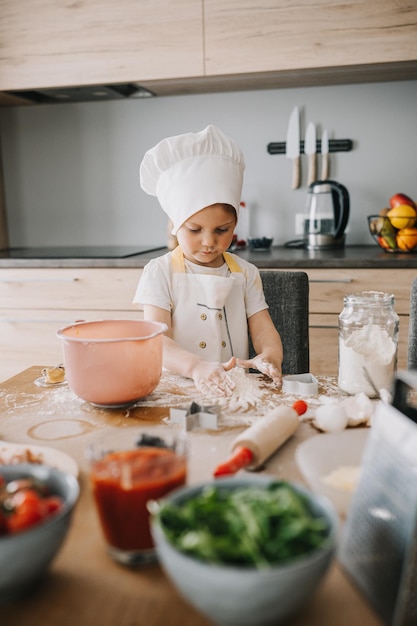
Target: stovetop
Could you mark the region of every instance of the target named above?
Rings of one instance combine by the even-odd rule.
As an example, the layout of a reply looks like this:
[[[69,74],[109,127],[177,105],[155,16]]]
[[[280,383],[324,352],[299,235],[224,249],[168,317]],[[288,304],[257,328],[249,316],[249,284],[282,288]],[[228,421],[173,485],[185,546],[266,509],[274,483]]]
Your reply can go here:
[[[59,246],[53,247],[49,246],[35,247],[19,247],[4,249],[0,249],[0,258],[12,258],[16,259],[23,258],[27,259],[68,258],[125,258],[164,249],[164,246],[156,246]]]

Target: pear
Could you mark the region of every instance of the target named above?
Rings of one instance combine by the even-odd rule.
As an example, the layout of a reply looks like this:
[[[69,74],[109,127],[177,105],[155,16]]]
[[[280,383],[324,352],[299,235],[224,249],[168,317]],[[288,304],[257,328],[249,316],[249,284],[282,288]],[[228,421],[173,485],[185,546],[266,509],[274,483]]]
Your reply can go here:
[[[372,222],[371,227],[371,233],[379,237],[382,237],[385,242],[390,248],[395,249],[396,247],[396,232],[389,219],[383,216],[379,216]]]
[[[383,238],[390,248],[395,249],[396,247],[396,232],[389,219],[385,218],[383,220],[384,223],[379,235],[383,237]]]

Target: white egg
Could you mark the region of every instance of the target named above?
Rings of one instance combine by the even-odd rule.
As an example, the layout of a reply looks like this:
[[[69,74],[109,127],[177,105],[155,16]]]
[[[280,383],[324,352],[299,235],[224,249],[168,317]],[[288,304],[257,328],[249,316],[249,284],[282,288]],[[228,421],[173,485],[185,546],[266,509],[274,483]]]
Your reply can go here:
[[[315,414],[315,421],[318,428],[325,432],[339,432],[345,429],[348,424],[348,417],[344,407],[336,404],[328,404],[317,407]]]
[[[359,393],[354,396],[347,397],[341,402],[347,414],[348,418],[348,426],[356,426],[363,423],[368,423],[373,413],[373,403],[365,393]]]

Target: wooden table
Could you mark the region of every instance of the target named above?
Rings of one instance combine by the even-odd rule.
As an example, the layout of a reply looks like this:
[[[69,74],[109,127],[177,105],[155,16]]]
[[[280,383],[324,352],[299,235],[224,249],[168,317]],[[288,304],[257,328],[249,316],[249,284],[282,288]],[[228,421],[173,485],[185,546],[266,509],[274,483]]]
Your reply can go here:
[[[137,569],[130,569],[114,563],[106,552],[93,503],[87,474],[88,466],[85,456],[86,445],[100,432],[106,429],[157,424],[168,415],[168,409],[161,407],[140,407],[130,411],[98,409],[80,400],[66,387],[47,389],[37,387],[33,382],[40,374],[41,366],[33,366],[0,385],[0,439],[17,442],[51,446],[70,454],[80,466],[81,496],[75,511],[69,535],[47,574],[31,596],[13,604],[0,606],[0,624],[16,626],[89,626],[96,624],[103,626],[210,626],[210,622],[182,599],[157,564]],[[379,626],[383,624],[363,597],[335,562],[312,599],[287,624],[291,626],[350,626],[356,624]],[[237,429],[228,427],[217,431],[190,433],[189,483],[210,479],[217,462],[227,457],[231,440],[237,435]],[[292,439],[283,446],[268,464],[266,472],[288,479],[302,480],[294,460],[294,449],[304,439],[318,432],[304,422]]]

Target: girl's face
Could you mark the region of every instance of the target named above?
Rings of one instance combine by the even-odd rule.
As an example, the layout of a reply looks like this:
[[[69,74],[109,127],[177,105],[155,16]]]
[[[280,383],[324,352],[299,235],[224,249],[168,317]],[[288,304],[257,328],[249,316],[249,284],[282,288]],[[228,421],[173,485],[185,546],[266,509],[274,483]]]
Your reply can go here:
[[[228,205],[222,204],[215,204],[201,210],[193,215],[182,225],[177,234],[177,239],[180,246],[186,259],[194,263],[210,267],[219,267],[224,263],[223,254],[229,247],[232,241],[233,235],[237,220],[235,210]]]

